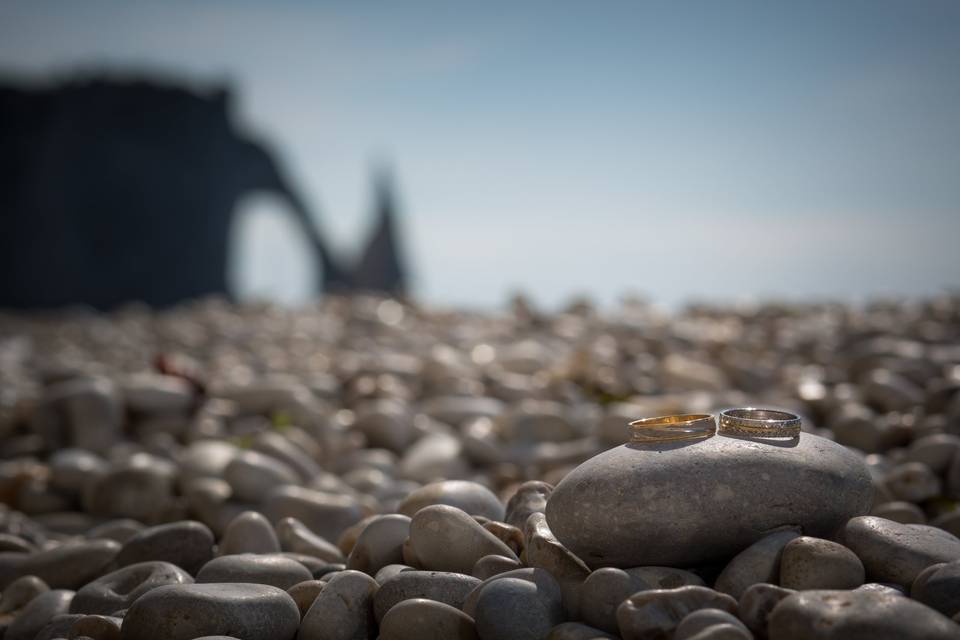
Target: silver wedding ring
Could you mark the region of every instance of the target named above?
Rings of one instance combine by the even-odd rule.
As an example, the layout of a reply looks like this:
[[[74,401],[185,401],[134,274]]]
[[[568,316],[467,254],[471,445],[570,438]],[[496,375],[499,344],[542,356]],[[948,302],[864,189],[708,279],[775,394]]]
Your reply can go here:
[[[744,408],[728,409],[721,412],[719,418],[718,432],[723,434],[740,436],[770,438],[793,438],[798,437],[801,431],[801,420],[799,416],[785,411],[756,408]]]

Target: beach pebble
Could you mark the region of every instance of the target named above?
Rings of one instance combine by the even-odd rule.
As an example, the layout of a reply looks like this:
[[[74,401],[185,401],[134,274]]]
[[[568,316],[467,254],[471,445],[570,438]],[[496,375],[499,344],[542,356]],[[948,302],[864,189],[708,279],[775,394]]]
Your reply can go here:
[[[546,638],[546,640],[616,640],[616,636],[607,633],[601,630],[579,622],[564,622],[552,628]]]
[[[343,571],[333,576],[326,584],[302,620],[297,638],[301,640],[348,640],[375,639],[377,627],[373,612],[373,601],[379,587],[372,577],[357,571]]]
[[[69,638],[76,638],[85,637],[94,640],[121,640],[121,633],[122,619],[115,617],[104,615],[85,615],[78,619],[71,625]]]
[[[580,615],[585,623],[611,633],[616,633],[618,629],[616,616],[619,605],[630,596],[640,591],[656,588],[638,576],[618,568],[608,567],[593,571],[583,582],[579,595]]]
[[[540,481],[527,481],[520,485],[507,503],[506,508],[505,522],[522,530],[525,526],[530,515],[535,512],[544,513],[548,499],[553,490],[553,485]]]
[[[162,561],[171,563],[183,569],[192,575],[196,575],[197,571],[213,557],[214,537],[213,533],[205,524],[194,521],[179,521],[171,523],[159,525],[142,530],[127,540],[116,557],[116,564],[121,567],[148,561]]]
[[[74,624],[85,616],[78,614],[60,614],[53,617],[33,638],[33,640],[60,640],[73,637],[71,632]],[[75,636],[79,639],[81,636]]]
[[[338,540],[341,534],[350,526],[360,521],[366,515],[355,499],[346,495],[340,495],[293,486],[282,486],[271,492],[263,502],[263,513],[271,522],[276,523],[286,517],[292,517],[301,521],[310,531],[327,540]]]
[[[380,583],[380,588],[374,599],[374,612],[378,623],[392,607],[403,601],[414,598],[434,600],[461,609],[464,605],[468,595],[482,583],[479,579],[457,573],[426,571],[403,571]]]
[[[817,538],[802,536],[791,541],[783,548],[780,562],[779,581],[780,586],[796,590],[853,589],[864,583],[865,571],[862,563],[854,553],[839,543]]]
[[[725,610],[708,608],[694,611],[684,617],[676,628],[673,640],[689,640],[707,629],[721,625],[730,625],[742,631],[738,637],[748,640],[752,639],[752,634],[746,626],[733,614]],[[730,632],[725,630],[728,636]]]
[[[750,586],[741,596],[738,603],[739,617],[752,632],[759,638],[767,638],[766,634],[769,614],[782,599],[794,593],[794,590],[783,588],[772,584],[761,583]]]
[[[941,481],[927,465],[919,462],[908,462],[895,467],[887,473],[884,482],[886,487],[896,500],[919,503],[941,494]]]
[[[422,508],[433,505],[449,505],[462,510],[470,515],[479,515],[493,520],[504,521],[505,510],[504,506],[493,492],[478,483],[462,480],[448,480],[425,485],[408,494],[400,503],[397,509],[397,513],[412,517]]]
[[[15,610],[19,609],[41,594],[49,591],[49,586],[41,579],[36,576],[31,575],[27,575],[16,579],[4,588],[0,597],[0,614],[8,613]]]
[[[26,557],[19,566],[16,577],[27,575],[37,576],[54,589],[76,589],[103,574],[120,549],[120,544],[110,540],[94,540],[90,541],[69,542],[47,550],[34,552]]]
[[[478,640],[474,620],[455,607],[430,599],[414,598],[404,600],[390,609],[380,622],[380,640]]]
[[[447,571],[468,574],[477,560],[486,555],[500,555],[510,558],[517,558],[512,550],[495,536],[489,532],[462,510],[444,505],[432,505],[419,510],[412,519],[410,526],[410,544],[423,568],[438,571]]]
[[[890,520],[902,524],[926,524],[927,520],[926,516],[923,510],[913,503],[902,501],[889,501],[877,505],[871,510],[870,515]]]
[[[948,433],[939,433],[922,437],[912,442],[904,457],[904,461],[921,463],[928,467],[933,474],[942,476],[948,469],[951,462],[960,450],[960,436]]]
[[[204,584],[170,585],[151,590],[138,599],[127,611],[123,619],[121,632],[123,640],[192,640],[203,636],[224,635],[250,640],[291,640],[297,632],[300,616],[296,604],[284,590],[263,584],[233,583],[229,584]]]
[[[316,579],[298,583],[287,589],[287,592],[296,603],[301,614],[301,618],[305,615],[316,598],[326,585],[326,582]]]
[[[296,518],[286,517],[277,522],[275,529],[281,548],[285,551],[312,556],[329,563],[342,563],[346,559],[342,551],[334,544],[315,534]]]
[[[146,528],[146,526],[135,520],[124,518],[118,519],[110,520],[94,527],[87,531],[85,535],[88,539],[103,539],[114,540],[122,545],[135,535]]]
[[[467,615],[476,618],[476,604],[483,588],[494,581],[507,578],[525,580],[534,584],[540,597],[549,600],[551,609],[553,606],[562,608],[563,600],[563,595],[559,584],[555,578],[544,570],[524,567],[488,578],[475,587],[467,596],[461,608]]]
[[[910,585],[920,572],[931,565],[960,559],[960,539],[940,529],[924,525],[905,525],[872,516],[852,518],[846,525],[843,532],[843,543],[858,556],[866,569],[867,578],[876,581]]]
[[[490,577],[522,567],[521,563],[517,560],[503,556],[497,555],[490,555],[480,558],[475,564],[471,571],[471,575],[481,580],[485,580]]]
[[[224,471],[223,478],[230,486],[236,499],[253,503],[260,503],[272,490],[285,485],[297,485],[300,481],[299,476],[288,465],[273,457],[253,450],[246,450],[238,453],[227,465]]]
[[[546,637],[552,628],[563,621],[562,606],[551,598],[543,597],[539,592],[537,584],[517,578],[500,578],[492,581],[481,588],[476,602],[474,619],[478,636],[482,640],[540,640]]]
[[[937,611],[911,599],[867,590],[840,591],[834,590],[815,590],[796,593],[783,599],[771,612],[768,623],[769,638],[776,640],[873,640],[877,638],[896,638],[900,640],[939,640],[956,639],[960,633],[958,625]]]
[[[174,487],[175,469],[170,462],[142,452],[132,457],[121,466],[93,478],[84,485],[82,500],[85,511],[92,515],[116,518],[128,518],[148,523],[155,522],[156,515],[164,509],[172,499]]]
[[[135,411],[146,413],[170,413],[182,412],[188,409],[194,401],[194,392],[190,384],[182,378],[172,376],[149,373],[138,373],[126,377],[120,387],[121,392],[127,407]]]
[[[580,587],[590,573],[589,567],[558,541],[549,528],[544,514],[537,512],[529,517],[524,531],[525,537],[525,558],[527,566],[544,569],[556,578],[560,585],[564,595],[564,605],[567,612],[571,617],[579,617],[579,597]]]
[[[74,595],[74,591],[59,589],[55,589],[39,594],[23,607],[8,628],[3,636],[4,640],[31,640],[56,616],[68,613],[71,601]]]
[[[403,562],[402,547],[410,532],[411,519],[405,515],[391,514],[376,517],[369,522],[357,539],[346,561],[347,568],[374,575],[383,567],[390,564],[398,564]]]
[[[47,400],[57,407],[65,419],[70,435],[69,442],[78,448],[93,451],[105,451],[116,441],[121,427],[123,410],[122,400],[115,384],[105,378],[92,376],[75,378],[51,385],[47,390]]]
[[[911,586],[910,594],[912,598],[929,606],[949,617],[953,617],[960,613],[960,560],[952,562],[932,565],[919,574]]]
[[[313,579],[312,573],[299,562],[279,554],[235,554],[215,558],[206,563],[199,571],[196,576],[197,583],[253,583],[269,585],[285,590],[300,582]]]
[[[50,470],[50,486],[56,490],[72,494],[78,494],[84,485],[92,479],[105,474],[109,468],[108,463],[99,455],[91,451],[69,448],[57,451],[52,454],[48,462]]]
[[[671,637],[679,623],[691,612],[702,609],[720,609],[734,614],[737,610],[737,601],[730,596],[705,587],[687,586],[674,589],[665,589],[642,591],[633,595],[624,601],[617,609],[617,619],[620,633],[624,640],[643,640],[647,638]]]
[[[182,569],[170,563],[159,561],[151,561],[126,566],[103,576],[81,587],[73,598],[70,609],[71,613],[107,615],[119,610],[128,608],[137,598],[154,588],[170,584],[187,584],[193,582],[193,578]]]
[[[716,581],[715,586],[717,591],[739,598],[749,586],[759,583],[775,583],[778,579],[782,551],[787,544],[799,537],[799,532],[792,530],[770,534],[750,546],[735,556],[726,566]]]
[[[278,537],[270,523],[263,515],[255,511],[245,511],[234,518],[227,527],[219,543],[218,552],[220,556],[245,553],[263,554],[280,552],[281,548]]]

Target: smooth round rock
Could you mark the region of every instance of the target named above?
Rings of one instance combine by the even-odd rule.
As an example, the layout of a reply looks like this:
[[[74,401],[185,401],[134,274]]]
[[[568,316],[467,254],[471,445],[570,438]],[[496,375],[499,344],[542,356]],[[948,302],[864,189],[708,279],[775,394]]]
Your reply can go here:
[[[193,578],[182,569],[170,563],[159,561],[150,561],[126,566],[92,581],[77,591],[70,608],[71,613],[107,615],[119,610],[128,608],[136,599],[152,589],[169,584],[188,584],[193,582]]]
[[[960,449],[960,436],[953,434],[939,433],[922,437],[912,442],[905,455],[905,462],[921,462],[937,475],[945,474],[955,456]]]
[[[306,525],[295,518],[287,517],[277,522],[275,530],[281,546],[284,551],[297,553],[312,556],[329,563],[341,563],[345,561],[344,554],[337,546],[309,530]]]
[[[908,462],[895,467],[887,473],[884,482],[885,486],[896,499],[909,502],[919,503],[941,494],[941,481],[927,465],[919,462]]]
[[[546,638],[546,640],[615,640],[616,636],[607,633],[601,630],[579,622],[564,622],[552,628]]]
[[[79,542],[69,542],[54,548],[33,553],[27,556],[19,567],[18,575],[35,575],[48,584],[51,588],[76,589],[103,574],[120,549],[120,545],[112,540],[94,540]]]
[[[696,441],[623,445],[595,456],[566,475],[547,500],[546,513],[550,528],[562,544],[592,567],[607,566],[629,567],[647,565],[688,566],[724,559],[750,546],[767,532],[797,526],[809,535],[828,537],[850,518],[870,511],[873,489],[869,472],[861,457],[837,443],[804,432],[797,439],[778,441],[717,436]],[[756,491],[758,481],[765,490]]]
[[[423,507],[440,504],[456,507],[471,515],[479,515],[493,520],[504,521],[505,507],[493,492],[486,487],[477,483],[463,480],[448,480],[428,484],[408,494],[398,507],[397,512],[412,518]]]
[[[382,620],[389,610],[401,602],[414,598],[433,600],[461,609],[470,593],[482,583],[479,579],[457,573],[425,571],[403,571],[381,583],[374,600],[374,613],[378,622]]]
[[[85,615],[73,623],[70,629],[70,638],[86,637],[95,640],[120,640],[121,636],[122,618],[103,615]]]
[[[33,640],[60,640],[64,638],[71,638],[71,632],[73,625],[85,616],[78,614],[60,614],[53,617],[33,638]]]
[[[275,587],[258,584],[233,583],[218,584],[170,585],[156,588],[143,595],[128,609],[124,617],[121,632],[123,640],[187,640],[212,635],[226,635],[249,640],[290,640],[297,633],[300,617],[297,606],[287,593]]]
[[[94,478],[84,486],[83,495],[84,510],[91,515],[119,518],[129,518],[143,522],[151,522],[158,510],[167,506],[173,496],[175,468],[167,461],[148,454],[137,454],[138,458],[123,467],[117,468]]]
[[[302,620],[297,638],[301,640],[356,640],[375,637],[376,623],[373,612],[373,601],[378,589],[376,580],[360,572],[347,570],[336,574],[327,583]]]
[[[281,548],[278,538],[269,521],[261,513],[254,511],[245,511],[234,518],[227,527],[218,547],[218,552],[221,556],[246,553],[262,554],[271,553],[279,553]]]
[[[781,600],[797,592],[771,584],[760,583],[751,586],[743,593],[738,603],[739,614],[740,618],[752,632],[762,639],[766,636],[769,615]]]
[[[31,640],[56,616],[68,613],[71,601],[74,595],[74,591],[58,589],[45,592],[35,597],[21,610],[3,635],[4,640]]]
[[[620,634],[624,640],[641,640],[658,637],[671,637],[679,623],[692,612],[701,609],[719,609],[732,613],[737,612],[737,602],[730,596],[705,587],[689,586],[675,589],[667,589],[642,591],[626,599],[617,609],[617,618]]]
[[[28,575],[16,579],[12,582],[4,589],[0,598],[0,614],[7,613],[19,609],[41,594],[50,590],[49,586],[41,579],[36,576]]]
[[[853,589],[863,584],[865,577],[865,569],[859,558],[850,550],[838,543],[822,539],[803,536],[790,541],[783,549],[780,560],[779,583],[782,587],[798,590]]]
[[[252,583],[270,585],[285,590],[298,583],[313,579],[312,573],[299,562],[278,554],[236,554],[214,558],[204,565],[196,575],[196,583]]]
[[[683,636],[682,640],[753,640],[753,635],[741,625],[737,625],[728,623],[724,623],[705,628],[694,635]]]
[[[547,500],[554,489],[553,485],[540,481],[527,481],[520,485],[514,494],[508,501],[506,508],[505,522],[522,530],[531,514],[536,512],[545,513]]]
[[[380,640],[478,640],[474,620],[455,607],[431,599],[412,598],[399,603],[388,611],[380,623]]]
[[[301,614],[301,618],[305,616],[310,607],[327,583],[320,580],[310,580],[295,584],[286,591],[296,603]]]
[[[749,586],[759,583],[771,583],[777,580],[782,551],[785,546],[799,536],[798,531],[790,530],[770,534],[759,540],[735,556],[726,566],[716,581],[714,589],[738,599]]]
[[[925,513],[916,505],[912,503],[903,501],[889,501],[877,505],[872,509],[869,515],[883,518],[903,524],[926,524],[927,520]]]
[[[376,517],[368,523],[357,539],[346,561],[347,568],[374,575],[385,565],[403,563],[402,547],[409,535],[411,519],[405,515],[390,514]]]
[[[298,519],[311,531],[326,540],[337,540],[348,527],[360,521],[365,515],[359,504],[352,496],[340,495],[293,486],[282,486],[269,493],[263,504],[263,513],[271,522],[276,523],[287,516]]]
[[[207,562],[213,557],[214,536],[212,531],[202,523],[194,521],[180,521],[148,528],[136,534],[125,542],[116,559],[116,564],[120,567],[147,561],[160,561],[172,563],[193,575]]]
[[[475,564],[471,571],[471,575],[481,580],[485,580],[490,577],[518,568],[522,566],[519,561],[504,556],[494,555],[481,557]]]
[[[741,636],[749,640],[752,636],[748,628],[734,615],[727,611],[716,609],[701,609],[686,615],[676,628],[673,640],[688,640],[707,629],[719,625],[731,625],[742,630]]]
[[[770,614],[768,625],[769,636],[777,640],[875,640],[879,638],[896,638],[900,640],[945,640],[960,637],[960,627],[944,615],[920,603],[907,598],[864,590],[845,591],[829,590],[816,590],[796,593],[783,599]]]
[[[581,618],[588,624],[611,633],[616,633],[618,630],[616,614],[618,606],[632,594],[653,588],[650,584],[638,576],[617,568],[609,567],[595,570],[587,577],[580,588],[579,601]]]
[[[960,560],[954,562],[932,565],[918,575],[911,587],[910,596],[914,599],[927,605],[939,611],[949,617],[953,617],[960,613]]]
[[[424,569],[468,574],[477,560],[486,555],[500,555],[510,558],[516,558],[516,554],[504,543],[484,528],[465,512],[457,508],[444,505],[434,505],[420,509],[412,519],[410,526],[410,546]]]
[[[525,580],[513,578],[499,578],[481,588],[476,604],[475,620],[477,633],[481,640],[539,640],[545,637],[553,627],[563,621],[563,612],[558,603],[541,595],[536,584]]]
[[[296,472],[283,462],[271,456],[256,451],[246,450],[237,454],[227,465],[222,478],[231,485],[235,499],[259,504],[272,490],[285,485],[296,485],[300,483],[300,479]]]
[[[88,539],[108,539],[123,544],[136,534],[144,530],[146,527],[138,521],[127,518],[111,520],[96,526],[87,531],[85,535]]]
[[[931,565],[960,559],[960,539],[940,529],[925,525],[905,525],[872,516],[852,518],[843,529],[843,543],[859,557],[865,568],[868,579],[879,582],[890,582],[902,585],[910,585],[921,572]]]

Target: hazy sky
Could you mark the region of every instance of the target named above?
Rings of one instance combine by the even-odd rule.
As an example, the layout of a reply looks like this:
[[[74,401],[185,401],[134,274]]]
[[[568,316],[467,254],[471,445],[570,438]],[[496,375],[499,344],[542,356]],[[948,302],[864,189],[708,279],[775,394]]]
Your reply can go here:
[[[186,73],[199,85],[235,82],[238,116],[276,143],[320,222],[344,252],[356,250],[369,224],[371,163],[383,157],[394,165],[403,209],[404,239],[421,297],[442,303],[499,304],[518,286],[549,305],[582,291],[608,302],[629,289],[668,304],[693,297],[741,299],[747,296],[860,296],[877,293],[929,293],[960,284],[960,3],[953,0],[752,2],[305,2],[28,2],[0,3],[0,70],[43,73],[98,68]],[[312,266],[280,202],[261,197],[244,202],[238,232],[239,280],[242,291],[296,301],[312,287]]]

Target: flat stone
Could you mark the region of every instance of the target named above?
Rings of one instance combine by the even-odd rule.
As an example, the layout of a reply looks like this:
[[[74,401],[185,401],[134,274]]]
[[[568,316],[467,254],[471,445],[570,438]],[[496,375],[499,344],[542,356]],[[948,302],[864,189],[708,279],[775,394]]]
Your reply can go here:
[[[583,583],[579,593],[580,615],[585,622],[595,627],[611,633],[618,633],[617,616],[617,609],[622,602],[635,593],[654,587],[639,577],[617,568],[608,567],[594,570]]]
[[[470,593],[482,583],[479,579],[458,573],[425,571],[403,571],[382,582],[374,600],[374,612],[377,622],[381,621],[390,609],[399,603],[414,598],[433,600],[461,609]]]
[[[182,569],[170,563],[159,561],[151,561],[126,566],[103,576],[89,583],[78,590],[71,604],[70,613],[107,615],[119,610],[128,608],[138,598],[152,589],[169,584],[188,584],[193,582],[193,578]]]
[[[187,640],[212,635],[226,635],[249,640],[291,640],[297,632],[300,617],[297,606],[287,593],[280,589],[263,584],[232,583],[217,584],[170,585],[156,588],[143,595],[128,609],[124,617],[121,632],[123,640]]]
[[[865,577],[865,570],[861,561],[851,550],[835,542],[812,537],[802,536],[791,541],[783,548],[780,561],[779,582],[782,587],[798,590],[837,589],[853,589],[863,584]]]
[[[454,572],[468,574],[477,560],[484,556],[493,554],[513,558],[517,557],[509,547],[488,531],[462,510],[444,505],[432,505],[419,510],[412,519],[410,526],[410,546],[424,569]]]
[[[202,523],[194,521],[180,521],[147,528],[135,535],[125,542],[116,559],[116,564],[120,567],[147,561],[160,561],[172,563],[193,575],[213,557],[214,536],[212,531]]]
[[[41,594],[49,591],[49,586],[41,579],[36,576],[31,575],[27,575],[16,579],[3,589],[2,596],[0,596],[0,614],[8,613],[15,610],[19,609]]]
[[[951,618],[960,613],[960,561],[933,565],[921,572],[914,581],[911,587],[910,596],[914,599],[933,608]]]
[[[109,540],[94,540],[79,542],[69,542],[54,548],[29,554],[20,565],[16,577],[24,575],[34,575],[41,579],[54,589],[76,589],[103,574],[120,549],[120,544]]]
[[[304,617],[297,636],[298,640],[372,640],[376,637],[377,629],[373,611],[373,601],[378,589],[377,583],[369,576],[360,572],[348,570],[338,573],[329,580]]]
[[[522,530],[531,514],[536,512],[545,513],[547,500],[554,489],[553,485],[539,481],[527,481],[520,485],[508,502],[506,508],[505,522]]]
[[[768,616],[780,601],[790,595],[797,593],[793,590],[784,588],[771,584],[759,583],[748,588],[739,599],[739,617],[758,638],[767,638]]]
[[[799,531],[789,530],[770,534],[759,540],[735,556],[726,566],[716,581],[715,590],[739,598],[749,586],[759,583],[775,583],[778,578],[782,550],[790,542],[799,537]]]
[[[960,633],[960,627],[944,615],[920,603],[907,598],[866,590],[843,591],[833,590],[817,590],[796,593],[783,599],[770,614],[768,625],[769,636],[777,640],[875,640],[879,638],[896,638],[900,640],[939,640],[956,639]]]
[[[344,563],[346,559],[344,553],[334,544],[310,531],[305,524],[295,518],[288,517],[280,520],[276,525],[275,530],[281,546],[284,551],[299,553],[315,557],[328,563]]]
[[[567,474],[549,497],[545,513],[551,530],[562,544],[591,567],[609,566],[630,567],[649,565],[690,566],[725,560],[772,532],[798,526],[808,535],[828,538],[851,517],[869,512],[874,488],[867,468],[859,455],[831,441],[803,432],[798,438],[785,441],[718,436],[694,441],[623,445],[597,455]],[[756,482],[763,482],[764,492],[756,492]]]
[[[540,594],[535,583],[515,578],[498,578],[482,587],[477,599],[475,620],[477,633],[481,640],[539,640],[547,636],[552,628],[564,620],[562,607],[551,598],[546,598]]]
[[[253,503],[258,503],[265,499],[270,492],[279,487],[286,485],[296,485],[300,483],[300,476],[283,462],[271,456],[253,450],[245,450],[237,454],[226,466],[223,477],[230,485],[236,499]]]
[[[347,568],[374,575],[385,565],[403,563],[402,547],[410,532],[411,519],[405,515],[390,514],[376,517],[368,523],[359,536],[346,561]]]
[[[490,519],[500,521],[504,519],[505,510],[503,505],[494,493],[486,487],[475,482],[460,480],[447,480],[428,484],[410,493],[398,506],[397,512],[412,518],[422,507],[440,504],[456,507],[471,515],[480,515]]]
[[[287,592],[296,603],[300,612],[301,618],[305,616],[310,607],[326,585],[325,581],[317,580],[310,580],[299,583],[287,589]]]
[[[412,598],[399,603],[389,610],[380,623],[380,640],[478,640],[474,620],[456,608],[438,601],[428,599]]]
[[[56,589],[39,594],[24,606],[3,635],[4,640],[32,640],[55,616],[68,613],[71,600],[75,592],[68,590]]]
[[[365,514],[355,499],[350,496],[334,494],[291,486],[283,486],[270,493],[263,504],[263,513],[271,522],[275,523],[286,517],[294,517],[301,521],[311,531],[327,540],[337,540],[344,530],[362,519]]]
[[[905,525],[872,516],[852,518],[844,528],[843,543],[860,558],[866,570],[867,578],[874,581],[910,585],[919,574],[930,565],[960,559],[960,539],[940,529],[924,525]]]
[[[752,640],[752,635],[748,628],[734,615],[728,611],[717,609],[700,609],[685,616],[676,629],[673,640],[688,640],[697,636],[702,632],[713,627],[724,625],[729,625],[742,631],[738,636],[745,640]]]
[[[666,589],[642,591],[628,598],[618,607],[617,614],[618,626],[623,640],[644,640],[648,638],[670,638],[681,621],[692,612],[701,609],[719,609],[732,613],[737,612],[737,602],[730,596],[705,587],[687,586],[674,589]]]
[[[255,511],[245,511],[234,518],[227,527],[218,547],[218,552],[221,556],[246,553],[263,554],[280,552],[281,546],[273,527],[263,515]]]
[[[196,575],[196,583],[253,583],[273,586],[285,590],[300,582],[314,579],[312,573],[299,562],[278,554],[236,554],[214,558],[206,563]]]

